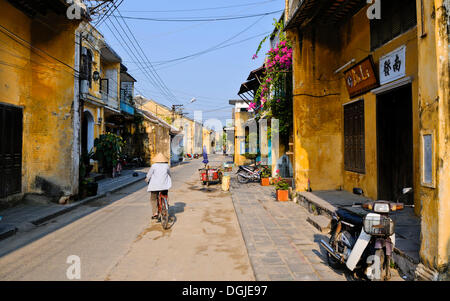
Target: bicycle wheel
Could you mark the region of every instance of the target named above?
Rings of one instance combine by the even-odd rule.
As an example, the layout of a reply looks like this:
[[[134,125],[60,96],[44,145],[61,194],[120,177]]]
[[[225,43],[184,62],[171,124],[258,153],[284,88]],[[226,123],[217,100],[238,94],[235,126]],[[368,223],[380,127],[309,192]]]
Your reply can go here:
[[[161,223],[164,230],[167,230],[169,225],[169,214],[168,210],[169,208],[167,198],[163,196],[161,199]]]

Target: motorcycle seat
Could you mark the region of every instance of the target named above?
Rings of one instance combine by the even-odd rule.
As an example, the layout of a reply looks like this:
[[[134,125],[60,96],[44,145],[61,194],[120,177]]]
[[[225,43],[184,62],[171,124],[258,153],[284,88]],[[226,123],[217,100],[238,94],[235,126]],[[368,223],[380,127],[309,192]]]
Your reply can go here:
[[[341,208],[336,211],[336,213],[339,218],[346,222],[356,226],[363,226],[363,217],[361,216],[344,209]]]
[[[256,167],[254,166],[249,166],[245,165],[240,167],[245,168],[246,168],[252,171],[255,171],[256,169]]]

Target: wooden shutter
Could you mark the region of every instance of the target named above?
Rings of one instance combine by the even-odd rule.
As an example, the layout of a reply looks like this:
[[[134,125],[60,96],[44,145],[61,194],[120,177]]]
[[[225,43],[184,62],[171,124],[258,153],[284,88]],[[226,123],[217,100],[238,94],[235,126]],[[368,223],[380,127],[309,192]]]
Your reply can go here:
[[[360,173],[365,173],[365,136],[364,113],[364,100],[361,100],[354,103],[344,106],[344,158],[345,170]]]
[[[371,42],[371,49],[373,50],[387,43],[398,36],[404,33],[416,25],[417,23],[416,1],[408,0],[397,0],[393,1],[381,1],[381,20],[370,20]]]
[[[20,108],[0,104],[0,171],[0,198],[4,198],[10,195],[19,193],[21,192],[22,178],[22,128],[23,116],[22,109]]]

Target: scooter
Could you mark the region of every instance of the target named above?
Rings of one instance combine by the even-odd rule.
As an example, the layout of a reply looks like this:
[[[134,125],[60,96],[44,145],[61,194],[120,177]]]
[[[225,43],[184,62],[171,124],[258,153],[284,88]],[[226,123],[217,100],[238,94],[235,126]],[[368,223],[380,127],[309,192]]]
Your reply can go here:
[[[389,213],[402,210],[404,209],[405,205],[399,202],[401,198],[413,192],[413,188],[404,188],[401,196],[396,202],[378,201],[364,203],[356,203],[351,207],[357,207],[365,209],[372,212],[362,217],[342,207],[337,210],[332,219],[331,232],[331,236],[328,243],[323,240],[320,242],[327,252],[327,258],[330,266],[337,269],[345,266],[348,270],[353,271],[360,270],[368,280],[377,281],[389,280],[391,276],[390,266],[391,258],[395,245],[394,221],[389,217]],[[363,195],[362,189],[356,188],[352,191],[358,195]]]
[[[239,166],[237,173],[238,182],[242,184],[245,184],[251,181],[260,181],[261,179],[261,174],[262,170],[259,167],[255,166]]]

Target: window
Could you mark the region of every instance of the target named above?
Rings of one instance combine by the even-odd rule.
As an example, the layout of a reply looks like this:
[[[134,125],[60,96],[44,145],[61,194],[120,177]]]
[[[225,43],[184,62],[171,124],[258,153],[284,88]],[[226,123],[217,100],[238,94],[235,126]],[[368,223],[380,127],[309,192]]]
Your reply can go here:
[[[434,136],[432,132],[422,132],[422,170],[423,168],[422,175],[422,185],[427,187],[434,188],[435,186],[434,174],[435,170],[434,169]]]
[[[93,56],[92,52],[88,49],[84,47],[83,47],[82,51],[81,66],[81,70],[80,79],[83,80],[88,80],[89,84],[89,88],[92,88],[92,66]]]
[[[373,50],[385,44],[401,34],[416,26],[417,22],[416,1],[408,0],[398,0],[394,1],[381,1],[381,19],[377,20],[375,19],[370,21],[371,39],[371,49]]]
[[[364,99],[356,102],[344,106],[344,158],[345,170],[360,173],[365,173],[365,136],[364,113]]]
[[[100,84],[100,93],[105,96],[107,96],[109,93],[109,79],[101,79]]]

